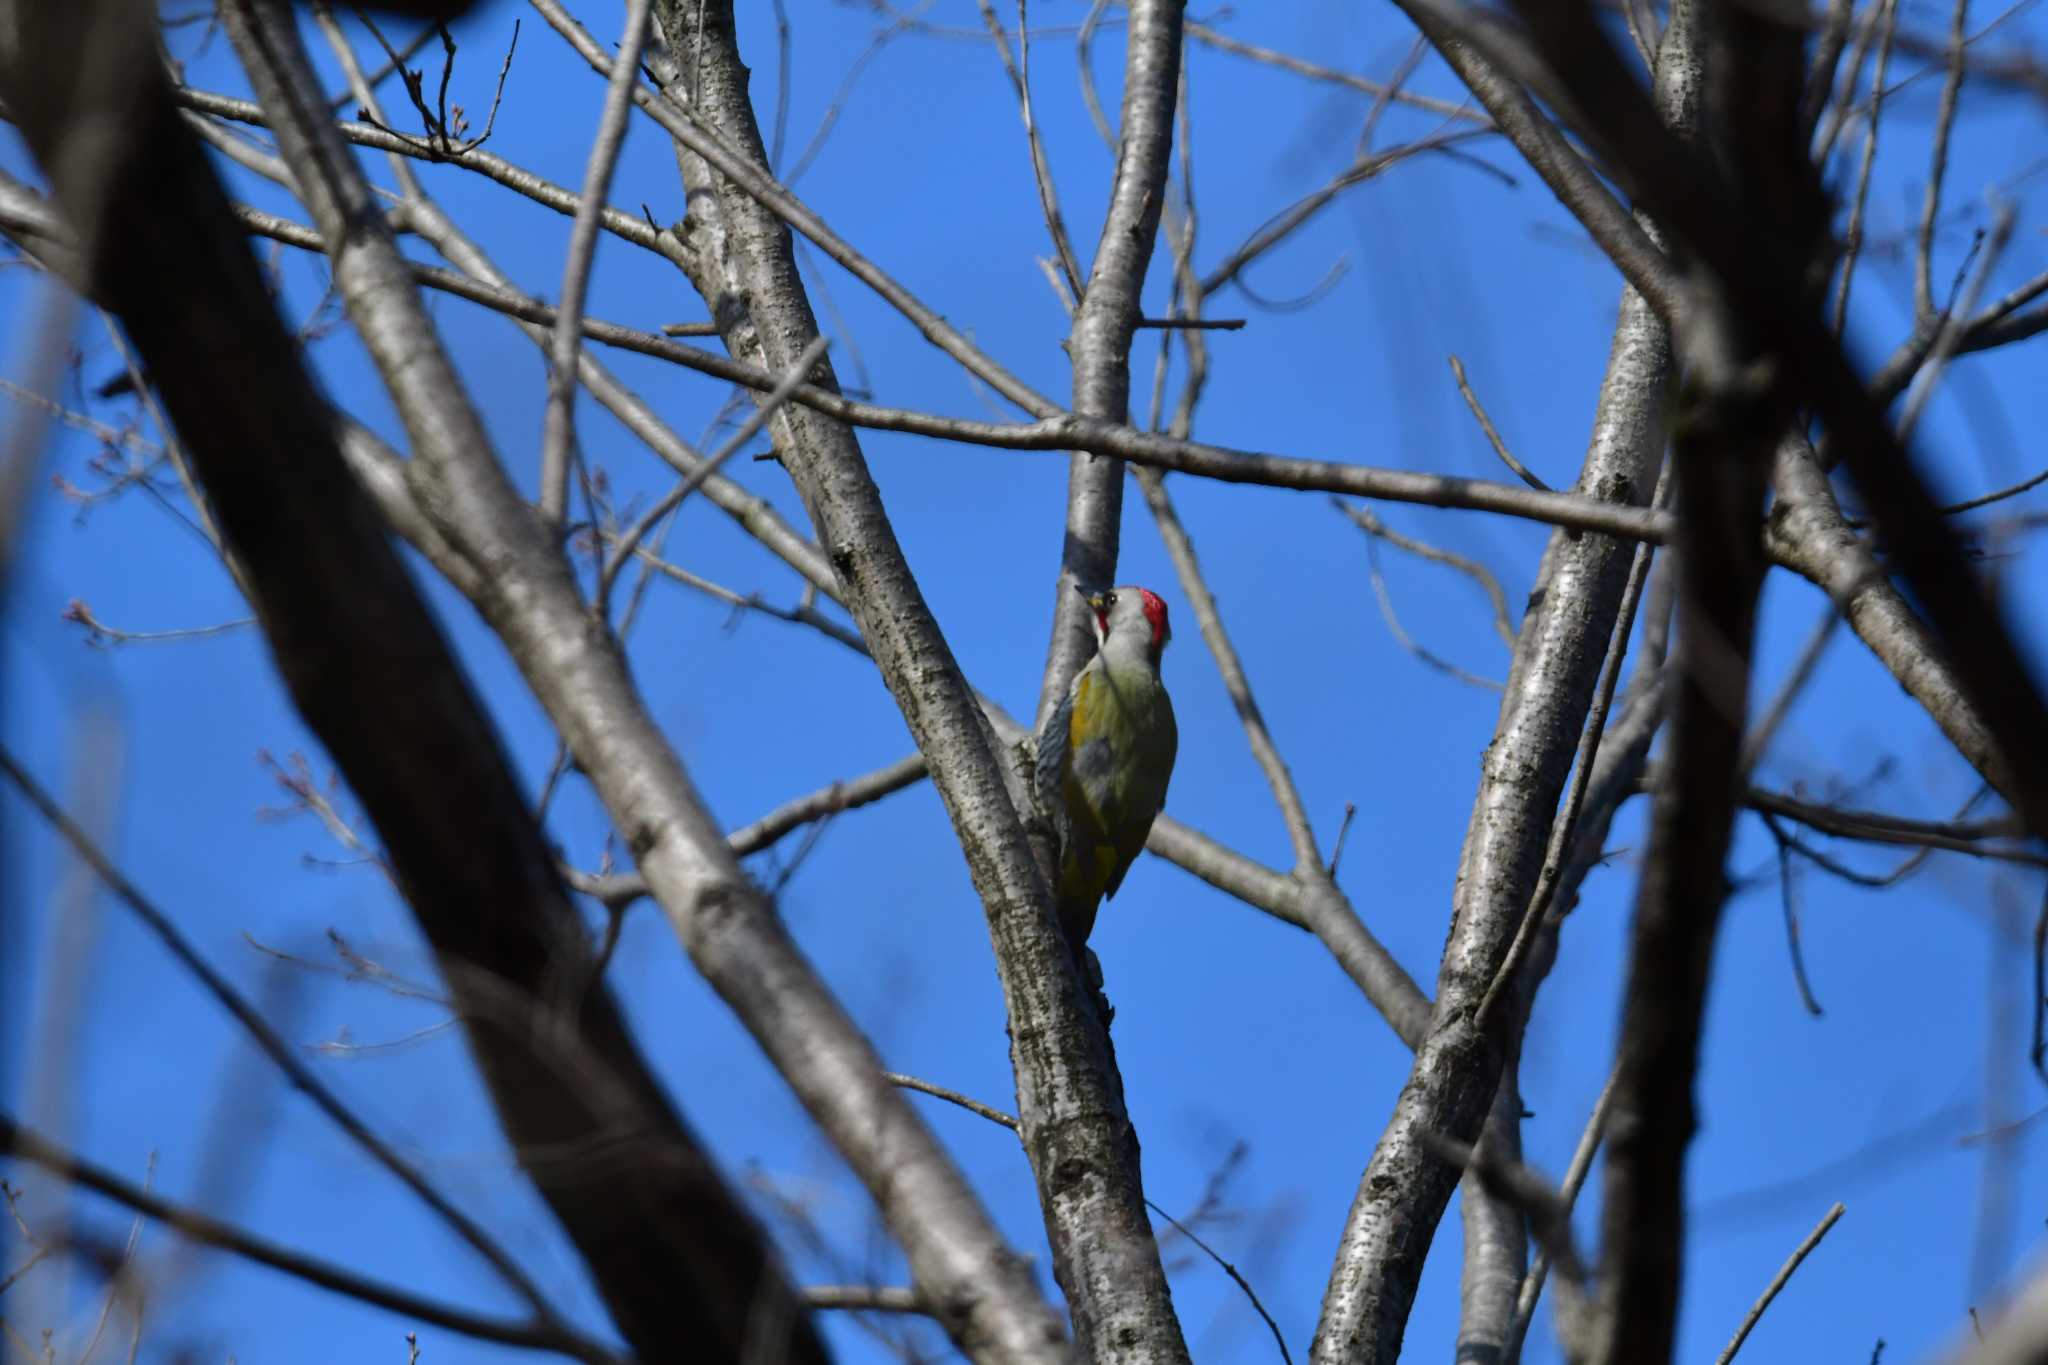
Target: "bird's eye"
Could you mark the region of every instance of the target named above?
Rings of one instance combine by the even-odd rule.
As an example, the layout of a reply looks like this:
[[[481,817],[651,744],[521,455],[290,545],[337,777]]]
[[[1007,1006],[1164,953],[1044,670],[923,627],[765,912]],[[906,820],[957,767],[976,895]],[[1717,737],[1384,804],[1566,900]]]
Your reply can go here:
[[[1114,608],[1117,599],[1115,592],[1109,592],[1104,595],[1104,606],[1107,608]]]

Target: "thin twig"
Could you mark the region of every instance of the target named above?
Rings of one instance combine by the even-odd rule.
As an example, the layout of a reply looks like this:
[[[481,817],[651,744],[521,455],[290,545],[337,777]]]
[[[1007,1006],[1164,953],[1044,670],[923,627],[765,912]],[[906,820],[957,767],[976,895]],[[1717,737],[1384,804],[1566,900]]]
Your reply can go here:
[[[1252,263],[1279,246],[1347,190],[1370,181],[1388,169],[1413,156],[1433,152],[1452,154],[1464,143],[1492,135],[1488,130],[1461,129],[1437,132],[1381,152],[1364,153],[1322,185],[1271,216],[1201,278],[1204,295],[1220,292],[1227,285],[1235,284],[1246,296],[1270,311],[1291,311],[1303,305],[1305,300],[1273,301],[1261,299],[1246,283],[1245,272]],[[1340,266],[1309,292],[1309,299],[1319,294],[1342,272]],[[1470,163],[1500,175],[1497,170],[1480,162]]]
[[[1874,75],[1868,123],[1858,177],[1845,236],[1846,243],[1832,323],[1836,336],[1844,335],[1851,286],[1862,243],[1864,213],[1876,154],[1884,96],[1884,79],[1896,31],[1897,0],[1883,0],[1881,31]],[[1852,63],[1850,78],[1852,92],[1856,64]],[[1844,92],[1845,104],[1850,92]]]
[[[636,558],[651,571],[734,608],[736,613],[753,612],[791,623],[805,625],[855,653],[867,658],[869,651],[857,632],[826,615],[808,602],[786,608],[770,603],[758,593],[744,594],[693,573],[661,557],[645,544],[635,550]],[[607,543],[614,543],[617,536],[607,533]]]
[[[1448,359],[1460,393],[1498,457],[1519,477],[1532,488],[1541,491],[1550,491],[1549,485],[1515,457],[1505,443],[1469,383],[1460,358],[1452,354]]]
[[[1824,166],[1832,154],[1835,143],[1847,125],[1854,106],[1854,96],[1865,58],[1883,23],[1873,23],[1866,20],[1852,24],[1854,39],[1849,58],[1838,88],[1831,81],[1827,87],[1817,88],[1810,83],[1806,98],[1811,108],[1813,122],[1818,126],[1820,116],[1825,112],[1829,122],[1817,133],[1813,155],[1814,164]],[[1822,74],[1817,68],[1815,78]]]
[[[1255,758],[1268,783],[1289,834],[1298,869],[1319,866],[1321,858],[1303,799],[1251,690],[1244,666],[1223,624],[1221,613],[1201,569],[1189,536],[1157,471],[1139,469],[1139,484],[1176,571],[1177,578],[1195,614],[1203,640],[1216,665]]]
[[[992,1122],[1016,1132],[1020,1130],[1019,1121],[1013,1116],[975,1100],[961,1093],[903,1073],[883,1072],[884,1078],[891,1084],[942,1099]]]
[[[1813,992],[1801,945],[1797,908],[1796,879],[1797,871],[1792,861],[1792,850],[1788,841],[1780,836],[1777,847],[1780,879],[1780,897],[1787,940],[1788,954],[1802,1005],[1812,1017],[1821,1017],[1824,1012]],[[1765,820],[1775,836],[1782,832],[1774,821]]]
[[[364,1278],[350,1269],[295,1252],[186,1207],[176,1205],[79,1158],[19,1125],[10,1115],[0,1114],[0,1151],[43,1167],[64,1180],[83,1187],[165,1224],[191,1240],[225,1250],[307,1282],[413,1320],[430,1323],[467,1336],[530,1349],[555,1351],[595,1365],[621,1365],[617,1354],[550,1317],[521,1322],[481,1315]]]
[[[492,153],[463,145],[438,152],[413,139],[394,133],[380,123],[342,121],[333,126],[350,143],[413,159],[442,162],[476,173],[554,211],[573,218],[583,202],[578,193]],[[609,205],[601,209],[601,227],[615,236],[674,262],[682,249],[673,236],[644,219]],[[255,102],[185,86],[176,86],[172,94],[182,106],[217,118],[265,128],[269,120]],[[373,105],[364,110],[375,114]]]
[[[1369,580],[1383,620],[1399,645],[1427,665],[1463,683],[1494,692],[1503,692],[1504,683],[1471,672],[1437,654],[1413,639],[1400,620],[1384,576],[1378,553],[1379,536],[1367,523],[1360,521],[1361,527],[1368,530],[1366,543]],[[1350,506],[1340,502],[1339,506],[1349,514],[1357,516]]]
[[[1190,1228],[1170,1214],[1148,1197],[1145,1202],[1148,1207],[1210,1257],[1238,1286],[1268,1327],[1286,1365],[1292,1365],[1292,1359],[1284,1335],[1249,1283],[1234,1265],[1225,1259]]]
[[[652,527],[679,507],[684,500],[714,474],[768,423],[801,383],[805,382],[830,343],[822,334],[813,338],[798,360],[732,435],[695,470],[657,501],[633,526],[618,536],[602,569],[591,609],[600,620],[606,617],[610,592],[620,570]]]
[[[1828,0],[1824,26],[1815,45],[1801,111],[1803,124],[1810,133],[1817,127],[1819,118],[1832,91],[1835,74],[1850,33],[1854,14],[1855,0]]]
[[[1034,114],[1029,77],[1029,35],[1026,0],[1018,0],[1020,61],[1013,53],[990,0],[976,0],[1018,101],[1042,213],[1069,290],[1077,299],[1082,291],[1082,275],[1059,206],[1057,194]]]
[[[0,748],[0,769],[121,902],[134,912],[180,962],[237,1021],[286,1077],[371,1157],[402,1182],[432,1211],[469,1244],[532,1309],[537,1321],[558,1329],[559,1321],[539,1289],[482,1228],[457,1209],[391,1147],[378,1137],[299,1059],[290,1045],[263,1021],[252,1004],[199,955],[171,921],[124,876],[80,826],[67,815],[8,751]]]
[[[1668,512],[1567,493],[1545,492],[1502,483],[1211,446],[1057,409],[1041,420],[1009,423],[963,419],[857,401],[818,387],[799,387],[791,400],[857,426],[915,434],[998,449],[1047,452],[1080,451],[1226,482],[1328,492],[1431,506],[1486,511],[1634,540],[1668,541],[1674,524]],[[645,332],[585,319],[581,327],[590,337],[763,391],[773,390],[780,377],[758,368]],[[551,325],[559,311],[517,291],[446,270],[413,264],[409,269],[416,283],[469,300],[524,321]],[[249,229],[306,250],[323,250],[317,232],[245,207],[239,214]]]
[[[1978,296],[2009,242],[2016,223],[2016,213],[2012,203],[1999,203],[1991,226],[1982,238],[1982,251],[1976,271],[1965,288],[1958,304],[1945,315],[1937,340],[1908,393],[1898,423],[1898,437],[1902,442],[1909,438],[1936,387],[1949,360],[1954,356],[1961,341],[1964,328],[1950,319],[1954,317],[1968,318],[1973,314]]]
[[[374,88],[402,69],[404,62],[411,60],[430,41],[436,36],[435,28],[430,25],[423,28],[397,52],[388,54],[384,65],[365,78],[369,86]],[[357,100],[356,90],[350,89],[330,98],[329,108],[338,114]]]
[[[1485,114],[1473,108],[1470,102],[1453,102],[1398,89],[1393,83],[1376,81],[1347,72],[1315,64],[1294,56],[1237,39],[1205,24],[1190,21],[1184,26],[1187,36],[1207,46],[1277,68],[1308,79],[1337,85],[1377,99],[1384,98],[1445,117],[1484,125],[1487,121]]]
[[[1495,574],[1477,561],[1394,530],[1379,519],[1369,507],[1332,498],[1333,505],[1371,537],[1379,538],[1411,554],[1456,570],[1473,580],[1487,597],[1492,611],[1492,623],[1496,633],[1511,652],[1516,645],[1516,632],[1511,620],[1506,596]]]
[[[1728,1345],[1717,1358],[1715,1365],[1728,1365],[1766,1310],[1804,1260],[1815,1248],[1845,1212],[1845,1206],[1837,1201],[1790,1256],[1748,1312]]]
[[[1941,510],[1946,515],[1965,513],[1998,503],[2027,492],[2048,481],[2048,468],[2022,481],[1972,499],[1944,506]]]
[[[1785,681],[1754,723],[1745,739],[1739,769],[1746,774],[1754,770],[1797,699],[1811,679],[1828,644],[1843,620],[1840,608],[1830,599],[1812,629]]]
[[[720,135],[699,120],[697,113],[633,82],[631,70],[626,81],[636,104],[682,145],[740,190],[818,246],[825,254],[869,286],[906,317],[929,340],[1005,398],[1037,417],[1060,410],[1051,400],[1033,390],[826,225],[820,217],[755,162],[727,146]],[[531,0],[532,5],[593,69],[612,78],[619,66],[558,0]]]
[[[1929,318],[1935,313],[1932,292],[1932,252],[1936,221],[1939,215],[1951,137],[1965,66],[1965,37],[1969,0],[1952,0],[1948,68],[1937,109],[1936,122],[1931,141],[1930,166],[1919,223],[1914,270],[1914,303],[1916,318]]]
[[[1333,881],[1336,877],[1347,837],[1357,812],[1356,803],[1347,801],[1332,851],[1327,874]]]
[[[563,273],[561,304],[549,352],[551,366],[541,461],[540,511],[545,521],[558,529],[566,517],[579,353],[582,341],[581,318],[589,287],[600,217],[623,142],[634,93],[638,91],[639,58],[647,35],[652,0],[627,0],[627,20],[608,82],[607,93],[585,172],[580,203],[573,225]]]
[[[1148,1197],[1143,1201],[1148,1208],[1175,1228],[1209,1256],[1241,1289],[1272,1332],[1285,1361],[1291,1365],[1291,1358],[1281,1331],[1252,1288],[1239,1271],[1190,1229]],[[961,1093],[903,1073],[885,1072],[884,1076],[890,1083],[944,1100],[1013,1132],[1021,1132],[1017,1118]],[[867,1307],[864,1303],[814,1302],[812,1306],[833,1307]],[[914,1306],[891,1311],[919,1311]]]
[[[2009,817],[1977,822],[1917,820],[1879,812],[1843,809],[1799,800],[1781,793],[1750,786],[1742,796],[1744,804],[1762,814],[1795,821],[1829,835],[1876,843],[1966,853],[2039,866],[2048,865],[2048,859],[2020,848],[1986,847],[1983,841],[2024,835],[2024,826]],[[1984,796],[1982,789],[1964,806],[1965,811]]]
[[[1618,1076],[1618,1067],[1612,1068],[1583,1129],[1559,1191],[1567,1216],[1589,1174],[1593,1159],[1603,1138]],[[1520,1289],[1515,1320],[1501,1355],[1502,1361],[1517,1361],[1552,1263],[1548,1249],[1540,1249]]]

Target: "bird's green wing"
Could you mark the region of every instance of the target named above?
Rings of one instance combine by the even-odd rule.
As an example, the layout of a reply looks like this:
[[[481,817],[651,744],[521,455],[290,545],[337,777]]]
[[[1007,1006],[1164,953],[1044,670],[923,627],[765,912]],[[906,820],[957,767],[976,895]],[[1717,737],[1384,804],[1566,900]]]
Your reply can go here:
[[[1118,834],[1115,846],[1115,864],[1105,884],[1105,899],[1114,896],[1129,868],[1144,847],[1151,827],[1163,806],[1177,749],[1177,729],[1170,704],[1162,691],[1159,695],[1160,715],[1153,753],[1146,755],[1140,766],[1145,771],[1158,774],[1157,783],[1129,794],[1130,809],[1123,813],[1127,817],[1112,822]]]

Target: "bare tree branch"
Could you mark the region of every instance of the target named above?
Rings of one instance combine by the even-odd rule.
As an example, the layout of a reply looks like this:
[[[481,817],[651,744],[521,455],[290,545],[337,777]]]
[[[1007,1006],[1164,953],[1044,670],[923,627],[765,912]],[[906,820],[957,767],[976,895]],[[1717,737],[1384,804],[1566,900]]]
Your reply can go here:
[[[1067,344],[1074,372],[1072,411],[1079,416],[1128,425],[1131,347],[1146,270],[1154,251],[1169,170],[1182,42],[1183,0],[1131,0],[1116,170],[1095,257]],[[1065,535],[1053,600],[1053,624],[1035,723],[1043,724],[1091,653],[1094,640],[1081,590],[1096,590],[1114,583],[1121,527],[1124,468],[1120,460],[1078,451],[1070,459]]]
[[[1733,1359],[1763,1314],[1799,1267],[1845,1212],[1845,1206],[1837,1201],[1823,1216],[1821,1220],[1793,1252],[1748,1312],[1728,1345],[1717,1358],[1715,1365],[1726,1365]]]
[[[1069,293],[1078,296],[1082,291],[1081,274],[1058,202],[1057,194],[1037,126],[1029,82],[1030,39],[1024,0],[1018,0],[1021,71],[990,0],[977,0],[1019,104],[1041,210]]]
[[[1446,117],[1472,122],[1484,121],[1469,106],[1427,96],[1340,70],[1318,65],[1290,55],[1243,41],[1205,24],[1190,21],[1185,26],[1188,37],[1211,47],[1314,80],[1342,86],[1376,99],[1387,99]]]
[[[577,191],[558,184],[491,152],[459,146],[436,148],[372,124],[342,120],[333,126],[351,143],[404,157],[452,165],[481,175],[567,217],[574,218],[582,201]],[[598,221],[604,230],[623,240],[675,262],[681,249],[672,233],[650,226],[644,219],[608,205],[600,208]],[[262,108],[254,102],[187,86],[174,86],[174,95],[181,106],[218,118],[267,127]],[[374,100],[362,98],[369,89],[367,82],[355,98],[375,114]]]
[[[565,1154],[532,1170],[538,1187],[586,1258],[626,1338],[645,1352],[746,1340],[746,1303],[787,1303],[790,1359],[822,1358],[759,1230],[706,1162],[638,1053],[607,992],[560,990],[588,957],[582,931],[497,739],[335,446],[335,436],[199,147],[168,99],[147,24],[110,21],[93,5],[18,8],[9,20],[34,40],[35,68],[6,73],[6,99],[52,178],[67,217],[113,205],[125,221],[152,224],[143,238],[88,252],[94,292],[122,317],[208,492],[223,539],[244,563],[273,652],[295,702],[332,750],[384,840],[406,896],[460,999],[489,988],[491,1008],[469,1012],[471,1043],[515,1150]],[[628,1133],[640,1161],[592,1170],[588,1144],[612,1145]],[[567,1085],[550,1038],[572,1039],[593,1082]],[[77,70],[121,49],[107,35],[133,31],[139,48],[124,67]],[[85,149],[72,140],[78,128],[120,129],[118,141]],[[406,706],[364,707],[364,695],[407,697]],[[374,236],[383,220],[367,211],[358,221]]]
[[[1499,459],[1530,487],[1539,491],[1550,491],[1548,485],[1514,456],[1504,441],[1469,383],[1461,360],[1455,354],[1448,359],[1459,391]]]
[[[855,425],[1018,451],[1084,451],[1153,468],[1234,483],[1340,494],[1444,508],[1483,510],[1581,530],[1664,543],[1672,533],[1669,514],[1578,494],[1540,491],[1499,482],[1247,451],[1196,442],[1066,413],[1022,423],[987,422],[882,406],[807,385],[793,391],[792,401]],[[768,393],[781,376],[650,333],[586,318],[583,329],[592,338]],[[728,481],[712,478],[705,487],[712,500],[821,589],[833,586],[816,549],[782,524],[769,505]],[[550,326],[558,315],[554,308],[511,289],[479,256],[464,256],[463,267],[478,279],[409,262],[416,283],[470,300],[536,327]],[[686,476],[701,461],[640,402],[586,356],[582,360],[584,378],[601,402]],[[66,241],[45,231],[50,221],[32,193],[0,176],[0,230],[61,249]],[[317,233],[244,208],[243,221],[252,230],[309,250],[320,249]],[[446,246],[446,230],[424,223],[423,230]]]
[[[1848,524],[1810,446],[1794,438],[1779,445],[1775,475],[1776,494],[1766,531],[1777,559],[1830,594],[1852,629],[1928,714],[1962,756],[2011,801],[2016,788],[1987,723],[1966,690],[1955,663],[1924,620],[1891,583],[1872,550]]]
[[[1494,65],[1428,0],[1395,0],[1494,119],[1497,126],[1589,234],[1659,317],[1670,318],[1682,307],[1683,284],[1657,244],[1632,217],[1515,78]]]
[[[1624,593],[1633,549],[1622,541],[1554,534],[1537,578],[1542,587],[1522,628],[1461,859],[1450,937],[1439,971],[1436,1009],[1394,1113],[1366,1167],[1335,1259],[1311,1356],[1316,1365],[1395,1361],[1425,1254],[1458,1174],[1438,1160],[1425,1133],[1472,1141],[1492,1105],[1506,1056],[1504,1019],[1479,1020],[1475,1013],[1506,956],[1541,873],[1543,853]],[[1643,498],[1661,458],[1670,339],[1649,302],[1632,287],[1625,290],[1580,488],[1588,494],[1625,505]],[[1696,67],[1671,59],[1658,70],[1660,100],[1672,118],[1685,119]],[[1686,52],[1688,28],[1681,5],[1664,42],[1666,52]],[[1470,49],[1457,45],[1467,66],[1501,84]],[[1433,40],[1457,41],[1424,25]]]
[[[1598,148],[1635,199],[1694,254],[1721,296],[1717,304],[1765,339],[1775,362],[1791,367],[1791,381],[1829,432],[1830,449],[1838,451],[1886,541],[1894,570],[1926,605],[1927,620],[1991,732],[2010,750],[2048,731],[2048,708],[2033,668],[2021,653],[1918,468],[1817,311],[1807,309],[1804,276],[1813,267],[1804,242],[1789,242],[1781,224],[1823,218],[1823,191],[1802,151],[1796,181],[1789,170],[1772,172],[1774,189],[1803,197],[1757,220],[1727,211],[1735,190],[1720,166],[1710,166],[1662,127],[1591,13],[1559,0],[1542,9],[1530,0],[1531,35],[1551,69],[1570,73],[1577,109],[1598,108],[1597,126],[1583,121],[1578,130]],[[2048,780],[2017,770],[2003,790],[2036,831],[2048,831]]]
[[[484,1316],[365,1278],[348,1269],[289,1250],[196,1211],[176,1205],[75,1156],[20,1125],[10,1116],[0,1113],[0,1151],[43,1167],[58,1177],[91,1190],[165,1225],[192,1241],[219,1248],[339,1294],[381,1308],[414,1322],[429,1323],[469,1337],[527,1349],[554,1352],[595,1365],[617,1365],[617,1354],[559,1324],[526,1323]]]
[[[1155,470],[1138,471],[1140,486],[1175,568],[1183,592],[1194,611],[1204,641],[1214,659],[1258,765],[1265,776],[1290,837],[1296,859],[1295,876],[1313,876],[1322,865],[1309,818],[1286,762],[1279,752],[1251,690],[1242,662],[1229,638],[1214,596],[1202,574],[1191,540],[1180,521],[1164,483]]]
[[[1729,887],[1724,866],[1738,806],[1757,602],[1767,566],[1759,526],[1772,446],[1792,422],[1797,397],[1785,382],[1758,381],[1758,337],[1749,319],[1711,308],[1687,322],[1688,398],[1674,435],[1673,458],[1684,508],[1681,518],[1678,677],[1670,751],[1675,779],[1658,797],[1633,923],[1607,1156],[1600,1283],[1590,1359],[1600,1365],[1668,1360],[1673,1347],[1683,1255],[1685,1158],[1695,1128],[1694,1083],[1714,942]],[[1781,233],[1776,249],[1814,263],[1828,221],[1800,110],[1806,72],[1801,31],[1761,12],[1709,6],[1701,10],[1706,135],[1726,167],[1740,174],[1739,212],[1769,204]],[[1525,10],[1550,60],[1585,59],[1591,15],[1530,1]],[[1817,305],[1821,272],[1810,269],[1805,307]]]
[[[543,520],[559,529],[566,515],[570,464],[574,440],[573,415],[581,341],[580,318],[585,303],[597,242],[598,222],[623,142],[630,110],[628,99],[638,80],[639,55],[647,36],[651,0],[627,0],[625,29],[591,149],[564,264],[560,310],[549,349],[550,369],[540,471],[540,510]]]
[[[777,416],[783,459],[838,574],[840,591],[927,761],[962,845],[986,914],[1009,1015],[1023,1139],[1037,1182],[1059,1276],[1082,1348],[1102,1359],[1185,1360],[1136,1169],[1136,1147],[1105,1036],[1086,997],[1052,912],[1047,879],[1019,817],[1030,801],[922,599],[850,428],[813,410],[790,405]],[[737,47],[730,4],[663,0],[656,13],[675,62],[668,106],[684,103],[723,146],[716,161],[699,149],[713,144],[695,125],[678,158],[704,221],[692,279],[722,322],[727,348],[738,359],[782,368],[817,331],[781,222],[756,195],[764,155]],[[548,13],[555,0],[535,0]]]
[[[69,818],[8,751],[0,748],[0,769],[95,874],[232,1016],[293,1087],[310,1099],[338,1128],[397,1179],[477,1252],[529,1306],[538,1322],[553,1329],[562,1326],[541,1291],[494,1239],[425,1180],[424,1176],[364,1123],[304,1063],[291,1046],[268,1025],[253,1004],[204,959],[165,913],[152,903],[116,868],[81,826]]]
[[[929,1131],[883,1080],[874,1053],[811,971],[727,847],[633,687],[615,645],[591,627],[565,558],[504,477],[387,235],[355,228],[368,193],[345,145],[303,97],[309,78],[287,15],[267,2],[235,5],[230,27],[310,208],[332,242],[336,282],[414,440],[413,486],[423,508],[450,540],[493,567],[476,605],[499,634],[595,786],[683,942],[871,1190],[922,1286],[944,1307],[947,1331],[992,1359],[1044,1360],[1058,1332],[1035,1289]],[[736,1294],[729,1305],[744,1311],[748,1297]]]
[[[929,1311],[915,1289],[904,1287],[850,1285],[846,1286],[808,1286],[801,1290],[807,1304],[814,1309],[844,1310],[928,1315]]]

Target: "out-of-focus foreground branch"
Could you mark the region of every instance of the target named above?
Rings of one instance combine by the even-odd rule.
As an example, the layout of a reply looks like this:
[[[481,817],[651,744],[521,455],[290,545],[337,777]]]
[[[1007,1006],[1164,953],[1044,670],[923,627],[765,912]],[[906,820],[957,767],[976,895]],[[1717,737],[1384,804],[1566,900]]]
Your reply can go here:
[[[825,1353],[761,1230],[716,1172],[638,1052],[609,993],[589,980],[586,938],[493,729],[390,544],[383,523],[342,463],[332,425],[271,302],[213,171],[169,99],[147,7],[108,0],[64,6],[11,3],[3,16],[18,45],[0,56],[5,95],[83,247],[84,286],[122,319],[183,439],[225,540],[245,570],[275,660],[296,705],[339,764],[378,830],[407,900],[439,960],[509,1141],[588,1265],[621,1333],[647,1358],[743,1358],[758,1324],[771,1324],[781,1343],[774,1359],[822,1361]]]
[[[1523,624],[1462,852],[1450,936],[1440,965],[1435,1010],[1393,1114],[1361,1177],[1326,1290],[1312,1358],[1320,1365],[1397,1359],[1424,1259],[1459,1172],[1442,1161],[1433,1141],[1438,1135],[1472,1143],[1503,1084],[1511,1010],[1478,1014],[1533,903],[1564,787],[1617,621],[1635,546],[1606,537],[1555,534],[1551,538]],[[1646,501],[1662,456],[1671,339],[1650,300],[1632,284],[1625,289],[1578,492],[1623,505]],[[1658,72],[1659,115],[1680,126],[1689,123],[1697,65],[1691,58],[1689,6],[1678,6]],[[1511,1320],[1468,1322],[1462,1336],[1498,1346],[1511,1332]],[[1485,89],[1498,77],[1460,45],[1453,66]],[[1489,1140],[1511,1155],[1514,1136],[1504,1131]],[[1481,1274],[1490,1283],[1520,1272],[1517,1266]]]

